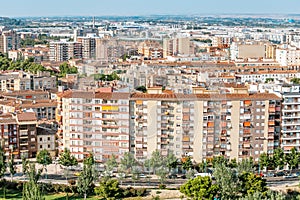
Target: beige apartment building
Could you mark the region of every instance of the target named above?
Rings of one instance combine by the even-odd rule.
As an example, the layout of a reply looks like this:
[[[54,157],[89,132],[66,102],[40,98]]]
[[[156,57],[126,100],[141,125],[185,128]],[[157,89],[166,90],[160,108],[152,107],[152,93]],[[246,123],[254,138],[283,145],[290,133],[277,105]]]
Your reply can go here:
[[[57,132],[58,139],[59,151],[63,151],[64,148],[68,148],[75,157],[80,160],[84,159],[91,151],[94,154],[97,161],[104,162],[114,154],[117,158],[121,157],[125,152],[129,152],[129,93],[115,93],[93,92],[66,91],[58,94],[57,120],[59,124],[58,134]]]
[[[189,38],[176,38],[172,39],[164,39],[163,42],[163,57],[165,58],[168,56],[176,56],[180,54],[181,55],[190,55],[194,53],[193,50],[192,46],[191,48],[191,43]]]
[[[162,155],[166,155],[172,151],[179,159],[183,156],[192,156],[196,162],[200,162],[205,159],[209,160],[216,156],[222,155],[230,159],[240,159],[252,157],[257,161],[261,153],[265,152],[272,155],[275,148],[279,147],[280,127],[280,98],[273,94],[196,94],[163,94],[158,90],[149,94],[137,93],[133,94],[131,98],[131,115],[131,151],[135,153],[137,159],[143,160],[149,157],[153,151],[157,149],[161,151]]]

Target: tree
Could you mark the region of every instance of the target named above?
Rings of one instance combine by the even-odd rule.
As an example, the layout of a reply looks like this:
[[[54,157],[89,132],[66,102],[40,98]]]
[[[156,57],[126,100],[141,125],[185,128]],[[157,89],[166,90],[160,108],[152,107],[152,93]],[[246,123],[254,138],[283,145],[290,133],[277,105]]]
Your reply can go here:
[[[47,170],[46,166],[52,163],[52,159],[50,154],[46,149],[42,149],[44,150],[39,151],[36,158],[37,159],[37,163],[41,164],[42,166],[43,164],[43,169],[45,169],[46,173],[46,179],[47,177]]]
[[[60,155],[59,160],[59,164],[60,164],[65,167],[66,167],[67,171],[66,169],[66,174],[65,176],[67,181],[68,177],[68,168],[74,166],[78,164],[78,163],[75,157],[71,155],[70,151],[68,150],[70,149],[65,148],[63,152]]]
[[[286,164],[288,164],[290,170],[291,170],[298,166],[299,160],[299,153],[298,153],[296,148],[294,147],[292,148],[290,153],[286,154],[285,158],[286,162]]]
[[[176,168],[178,164],[178,160],[174,154],[173,153],[169,153],[166,158],[166,164],[170,172],[171,171],[173,171],[171,170]]]
[[[14,154],[11,153],[9,162],[8,163],[9,170],[11,177],[11,181],[13,181],[13,177],[16,172],[16,168],[14,162]]]
[[[22,159],[22,172],[24,176],[27,172],[28,170],[29,165],[28,167],[29,163],[29,160],[23,155],[21,159]]]
[[[270,160],[268,155],[264,152],[260,155],[259,160],[259,164],[261,169],[263,169],[265,166],[267,168],[269,166]]]
[[[236,158],[234,158],[230,160],[229,165],[230,168],[236,168],[238,165]]]
[[[226,167],[225,163],[215,164],[215,169],[213,173],[213,175],[215,178],[216,183],[218,186],[221,199],[234,199],[238,192],[238,178],[234,172],[233,170],[228,167]]]
[[[44,200],[44,198],[41,191],[43,191],[39,183],[38,185],[38,181],[41,175],[42,171],[40,168],[37,172],[36,169],[35,164],[30,164],[28,172],[29,181],[24,183],[23,186],[23,200]]]
[[[217,166],[215,165],[225,164],[225,166],[228,166],[228,159],[227,159],[223,156],[215,156],[217,157],[213,157],[212,162],[213,167]]]
[[[164,184],[165,181],[167,177],[168,171],[167,167],[165,166],[161,166],[159,169],[158,167],[157,174],[158,175],[160,179],[160,183],[163,184]]]
[[[180,192],[191,198],[196,199],[207,199],[211,200],[215,198],[217,195],[219,187],[215,184],[212,184],[212,181],[210,177],[207,176],[203,177],[199,176],[197,177],[189,180],[184,184],[180,187]]]
[[[132,179],[134,182],[134,186],[136,182],[136,181],[140,179],[140,175],[141,173],[140,169],[136,166],[135,165],[132,169],[132,173],[131,171],[132,175]]]
[[[91,153],[90,156],[86,158],[84,163],[83,170],[80,174],[80,175],[77,182],[77,189],[80,194],[84,196],[84,199],[86,199],[88,195],[92,193],[94,188],[94,182],[96,179],[96,173],[94,165],[94,162],[91,162],[91,156],[93,159],[93,155]]]
[[[245,196],[250,194],[254,194],[256,192],[266,192],[267,190],[267,185],[266,180],[259,176],[252,173],[243,173],[243,174],[239,176],[240,188],[240,192]]]
[[[6,157],[2,147],[0,145],[0,178],[3,178],[4,176],[4,174],[6,170],[6,165],[5,163]]]
[[[252,159],[244,159],[238,163],[237,166],[237,170],[238,174],[241,174],[246,172],[253,173],[254,171],[254,164]]]
[[[105,167],[107,171],[112,171],[116,166],[117,168],[118,163],[117,162],[116,157],[114,154],[106,161],[105,166]]]
[[[188,170],[190,170],[192,168],[193,164],[190,156],[186,157],[185,156],[182,160],[182,165],[183,169]]]
[[[284,152],[281,148],[277,148],[274,150],[273,161],[274,159],[275,168],[279,167],[277,168],[282,169],[284,167],[285,163],[285,157]]]
[[[159,150],[156,150],[152,152],[150,160],[150,166],[152,167],[154,175],[155,173],[156,175],[156,169],[157,169],[163,165],[164,160]]]
[[[120,162],[121,167],[124,169],[126,169],[127,173],[131,172],[133,167],[137,165],[137,163],[136,159],[135,159],[133,154],[129,152],[126,152],[122,158]]]
[[[122,190],[119,186],[119,182],[117,180],[113,179],[110,179],[106,180],[102,180],[99,185],[99,186],[94,189],[95,193],[100,196],[107,200],[114,199],[118,199],[122,197]]]
[[[147,88],[144,86],[139,86],[135,88],[137,91],[142,91],[140,92],[146,93],[147,92]]]

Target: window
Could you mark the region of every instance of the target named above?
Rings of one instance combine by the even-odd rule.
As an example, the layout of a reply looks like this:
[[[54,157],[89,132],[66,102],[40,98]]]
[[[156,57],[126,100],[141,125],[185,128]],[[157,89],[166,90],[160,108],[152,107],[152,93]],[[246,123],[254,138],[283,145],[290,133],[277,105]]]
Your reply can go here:
[[[50,145],[48,143],[48,148],[50,148]]]
[[[47,140],[50,141],[50,137],[48,137]]]
[[[42,149],[42,145],[40,145],[40,149]]]
[[[39,141],[42,142],[42,138],[40,138]]]

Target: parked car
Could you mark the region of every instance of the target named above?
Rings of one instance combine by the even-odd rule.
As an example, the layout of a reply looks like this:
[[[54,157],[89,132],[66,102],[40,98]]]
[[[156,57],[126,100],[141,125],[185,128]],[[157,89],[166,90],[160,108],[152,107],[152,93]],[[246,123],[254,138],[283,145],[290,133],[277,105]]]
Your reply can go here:
[[[275,175],[276,177],[281,176],[285,176],[285,173],[281,171],[279,173],[278,171]]]
[[[283,176],[285,178],[293,178],[298,177],[294,174],[288,174]]]
[[[172,174],[168,175],[168,178],[171,179],[176,179],[177,177],[177,175],[175,174]]]

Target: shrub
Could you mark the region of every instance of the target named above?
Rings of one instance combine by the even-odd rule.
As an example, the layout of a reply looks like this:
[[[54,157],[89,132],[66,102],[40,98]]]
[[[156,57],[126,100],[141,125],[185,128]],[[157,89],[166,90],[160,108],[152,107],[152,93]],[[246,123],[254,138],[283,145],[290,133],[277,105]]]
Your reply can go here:
[[[166,185],[164,184],[159,184],[158,188],[161,189],[166,189]]]
[[[76,180],[72,179],[69,179],[68,182],[68,184],[72,186],[75,185],[76,185]]]

